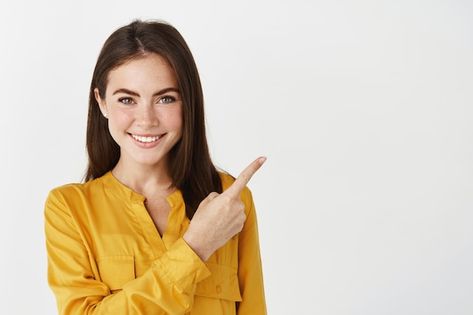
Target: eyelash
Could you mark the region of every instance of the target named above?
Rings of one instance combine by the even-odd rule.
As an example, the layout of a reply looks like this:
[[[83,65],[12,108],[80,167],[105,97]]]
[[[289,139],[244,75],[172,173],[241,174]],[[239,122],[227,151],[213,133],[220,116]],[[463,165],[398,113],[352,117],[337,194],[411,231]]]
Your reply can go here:
[[[166,104],[172,103],[176,101],[176,98],[172,96],[166,95],[165,95],[158,100],[166,99],[167,98],[171,100],[168,102],[163,103]],[[121,97],[123,98],[119,98],[118,101],[119,102],[125,105],[129,105],[129,103],[123,103],[123,100],[133,100],[132,98],[128,97]]]

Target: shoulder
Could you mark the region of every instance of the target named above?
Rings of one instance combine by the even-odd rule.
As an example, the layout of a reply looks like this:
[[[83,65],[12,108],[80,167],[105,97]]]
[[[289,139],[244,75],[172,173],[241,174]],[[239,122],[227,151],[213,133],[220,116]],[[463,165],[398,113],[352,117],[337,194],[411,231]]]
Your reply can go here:
[[[222,187],[224,191],[225,190],[235,181],[235,177],[226,171],[218,170],[218,173],[220,177],[222,183]]]
[[[62,196],[67,199],[89,194],[93,193],[94,190],[98,189],[101,185],[100,178],[92,180],[85,183],[69,183],[58,186],[53,188],[49,191],[49,195],[58,196]]]
[[[58,206],[65,207],[70,209],[75,207],[71,207],[71,206],[89,198],[98,189],[102,186],[99,178],[97,179],[91,180],[85,183],[69,183],[54,187],[48,192],[45,203],[46,211],[50,208],[52,208],[48,206]]]

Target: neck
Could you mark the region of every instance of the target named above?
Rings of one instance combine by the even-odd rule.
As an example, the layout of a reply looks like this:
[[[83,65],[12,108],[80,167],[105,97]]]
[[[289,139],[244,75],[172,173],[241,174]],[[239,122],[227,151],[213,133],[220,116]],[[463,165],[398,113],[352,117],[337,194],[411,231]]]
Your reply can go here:
[[[163,159],[154,165],[146,165],[135,163],[121,158],[117,164],[112,170],[112,174],[121,182],[135,191],[145,196],[151,195],[163,191],[165,192],[172,188],[172,179],[169,174],[166,159]]]

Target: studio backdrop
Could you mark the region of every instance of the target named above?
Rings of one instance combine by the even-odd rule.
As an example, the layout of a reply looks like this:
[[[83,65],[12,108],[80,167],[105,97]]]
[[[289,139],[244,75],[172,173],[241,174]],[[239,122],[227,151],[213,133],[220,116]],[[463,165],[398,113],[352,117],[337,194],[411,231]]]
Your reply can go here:
[[[3,131],[0,159],[1,188],[0,269],[3,273],[0,289],[1,314],[56,314],[55,299],[47,284],[43,208],[48,191],[65,183],[80,182],[86,167],[85,139],[89,85],[101,45],[112,31],[136,18],[164,20],[174,25],[188,42],[199,70],[204,90],[207,133],[214,164],[236,176],[253,159],[263,154],[269,159],[249,183],[256,205],[268,313],[278,315],[302,314],[407,315],[465,315],[473,313],[473,165],[473,2],[465,0],[301,1],[27,1],[21,0],[0,2],[0,125]]]

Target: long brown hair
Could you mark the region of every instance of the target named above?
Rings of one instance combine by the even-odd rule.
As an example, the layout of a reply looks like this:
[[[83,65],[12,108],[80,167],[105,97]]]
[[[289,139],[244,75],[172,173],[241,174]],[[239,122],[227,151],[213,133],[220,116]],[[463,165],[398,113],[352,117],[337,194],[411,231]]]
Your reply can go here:
[[[180,33],[172,26],[166,22],[154,20],[143,21],[135,18],[131,23],[120,28],[113,32],[105,42],[101,50],[94,70],[90,88],[86,143],[89,160],[86,172],[84,176],[84,181],[88,181],[102,176],[113,168],[117,163],[120,157],[120,148],[110,135],[108,128],[108,121],[101,113],[94,95],[94,88],[98,88],[100,97],[105,98],[108,76],[110,71],[126,62],[149,53],[156,53],[167,59],[175,72],[183,105],[183,130],[182,137],[169,152],[169,170],[174,186],[181,190],[186,206],[186,212],[188,219],[192,218],[200,202],[212,191],[222,193],[222,184],[216,168],[211,161],[206,136],[204,114],[204,103],[201,83],[194,59],[186,43]]]

